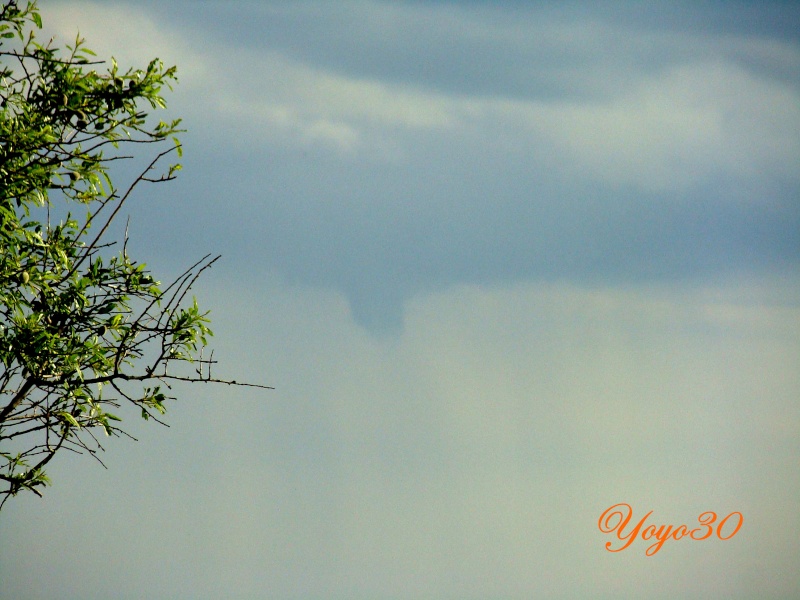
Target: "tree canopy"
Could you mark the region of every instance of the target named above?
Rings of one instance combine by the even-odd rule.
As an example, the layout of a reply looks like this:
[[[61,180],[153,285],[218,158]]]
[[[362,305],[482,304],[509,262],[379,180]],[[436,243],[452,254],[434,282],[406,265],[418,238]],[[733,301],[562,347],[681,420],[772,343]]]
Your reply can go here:
[[[166,182],[176,177],[180,164],[162,165],[168,155],[181,155],[179,120],[153,122],[146,111],[167,107],[161,92],[176,82],[176,70],[155,59],[143,68],[122,70],[113,59],[99,62],[80,37],[63,48],[36,39],[43,22],[35,2],[21,6],[12,1],[3,5],[0,15],[0,492],[0,507],[10,496],[26,489],[39,495],[49,480],[43,468],[62,448],[98,457],[103,437],[124,434],[120,409],[131,405],[145,419],[160,419],[174,381],[209,382],[246,385],[211,377],[212,357],[203,354],[210,332],[208,316],[188,294],[194,283],[219,257],[205,256],[166,286],[155,280],[144,264],[129,257],[127,225],[120,239],[110,239],[125,203],[140,184]],[[112,183],[111,166],[132,157],[126,151],[154,148],[147,166],[123,188]]]

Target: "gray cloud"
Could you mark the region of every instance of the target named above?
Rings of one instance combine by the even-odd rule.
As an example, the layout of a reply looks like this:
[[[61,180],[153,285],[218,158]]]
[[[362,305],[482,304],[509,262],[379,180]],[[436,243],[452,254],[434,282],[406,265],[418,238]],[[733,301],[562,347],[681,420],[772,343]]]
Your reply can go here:
[[[402,304],[417,292],[454,283],[544,278],[636,280],[706,276],[716,271],[796,269],[798,242],[796,155],[800,149],[797,73],[800,52],[795,41],[763,29],[744,34],[745,7],[722,29],[708,31],[684,19],[661,31],[650,22],[547,10],[460,9],[452,5],[290,4],[251,5],[246,26],[238,36],[225,36],[224,8],[208,4],[209,14],[220,11],[211,38],[200,20],[185,28],[176,52],[189,64],[185,92],[213,118],[189,116],[187,168],[201,184],[184,188],[185,205],[201,208],[186,228],[219,231],[242,253],[256,258],[252,268],[308,284],[344,290],[361,322],[372,328],[399,327]],[[229,11],[230,26],[241,25],[240,13]],[[207,85],[211,71],[219,78],[219,88]],[[208,148],[195,160],[191,146]],[[211,166],[223,165],[223,178]]]

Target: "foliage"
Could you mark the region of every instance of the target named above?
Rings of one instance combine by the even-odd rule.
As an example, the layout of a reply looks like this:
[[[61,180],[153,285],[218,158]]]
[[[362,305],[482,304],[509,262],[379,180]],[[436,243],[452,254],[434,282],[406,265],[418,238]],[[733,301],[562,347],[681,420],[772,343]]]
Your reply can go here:
[[[123,240],[107,242],[110,226],[137,184],[172,180],[181,166],[169,165],[161,175],[152,174],[168,153],[180,154],[179,120],[151,125],[141,107],[165,108],[162,89],[176,81],[176,70],[155,59],[143,69],[121,71],[115,61],[100,63],[79,37],[64,50],[39,43],[33,32],[43,26],[35,1],[23,7],[9,1],[0,12],[0,354],[0,480],[2,501],[24,489],[41,495],[39,488],[49,482],[43,468],[61,448],[95,455],[103,448],[97,434],[111,436],[123,433],[115,409],[131,403],[145,420],[163,415],[171,380],[235,383],[210,377],[211,360],[202,357],[210,332],[207,315],[186,295],[200,274],[219,258],[204,257],[169,285],[161,287],[144,265],[127,256],[127,226]],[[126,158],[121,149],[167,143],[124,191],[113,186],[109,166]]]

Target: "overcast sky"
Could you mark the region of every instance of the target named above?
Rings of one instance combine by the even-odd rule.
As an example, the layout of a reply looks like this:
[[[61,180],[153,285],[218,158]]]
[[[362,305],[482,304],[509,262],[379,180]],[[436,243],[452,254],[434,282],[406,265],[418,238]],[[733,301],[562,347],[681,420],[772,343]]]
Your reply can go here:
[[[276,386],[274,391],[180,387],[166,429],[128,414],[129,431],[141,441],[110,440],[104,469],[88,457],[60,456],[52,464],[45,499],[23,496],[9,501],[0,515],[0,600],[186,599],[367,600],[586,598],[780,599],[800,594],[800,58],[800,5],[792,2],[252,1],[40,2],[47,34],[69,43],[79,31],[98,56],[141,67],[155,56],[178,66],[180,84],[168,97],[170,115],[184,117],[184,171],[172,185],[141,189],[131,207],[130,251],[165,281],[208,252],[224,254],[196,288],[200,304],[212,310],[217,375]],[[651,558],[643,539],[618,553],[609,553],[597,520],[617,502],[631,505],[635,522],[696,526],[701,512],[742,513],[743,527],[731,540],[670,540]]]

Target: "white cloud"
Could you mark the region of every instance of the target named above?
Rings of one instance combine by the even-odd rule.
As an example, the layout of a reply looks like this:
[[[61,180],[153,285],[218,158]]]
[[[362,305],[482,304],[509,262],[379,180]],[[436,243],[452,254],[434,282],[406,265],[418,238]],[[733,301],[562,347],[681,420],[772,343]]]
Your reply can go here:
[[[493,101],[476,103],[476,111],[490,120],[516,122],[521,131],[534,138],[545,139],[557,149],[567,171],[579,177],[615,184],[633,184],[647,191],[680,191],[720,176],[747,179],[796,178],[795,158],[800,150],[800,91],[783,84],[763,80],[729,62],[682,65],[642,79],[629,89],[621,89],[618,97],[578,102],[553,102]]]
[[[209,80],[212,73],[202,47],[171,23],[157,21],[154,15],[128,4],[113,2],[96,3],[79,0],[74,2],[60,2],[40,6],[44,24],[43,36],[56,36],[57,44],[73,43],[77,34],[85,40],[85,46],[94,51],[100,61],[113,56],[122,69],[130,67],[143,68],[154,58],[159,57],[167,66],[178,65],[180,79],[195,83]]]
[[[283,143],[325,141],[347,151],[360,150],[359,156],[368,156],[378,150],[388,157],[414,156],[415,130],[435,130],[444,138],[450,137],[456,154],[465,136],[483,140],[487,152],[516,148],[523,153],[535,147],[537,153],[555,152],[565,177],[615,184],[630,184],[647,191],[679,191],[723,177],[755,181],[796,178],[795,158],[800,152],[800,93],[787,85],[763,80],[734,65],[724,63],[683,65],[642,80],[616,97],[578,102],[547,102],[446,96],[441,93],[323,74],[283,60],[276,69],[260,71],[258,82],[281,82],[255,85],[231,81],[220,94],[217,106],[224,116],[266,143],[279,131]],[[501,130],[507,136],[498,149],[498,134]]]
[[[445,99],[379,81],[360,80],[324,72],[274,53],[254,51],[232,55],[224,61],[248,66],[226,74],[226,83],[217,87],[213,108],[251,143],[258,140],[268,143],[277,137],[281,143],[311,145],[318,143],[329,144],[348,153],[358,150],[363,154],[391,146],[392,135],[399,129],[445,129],[452,125],[452,118]]]

